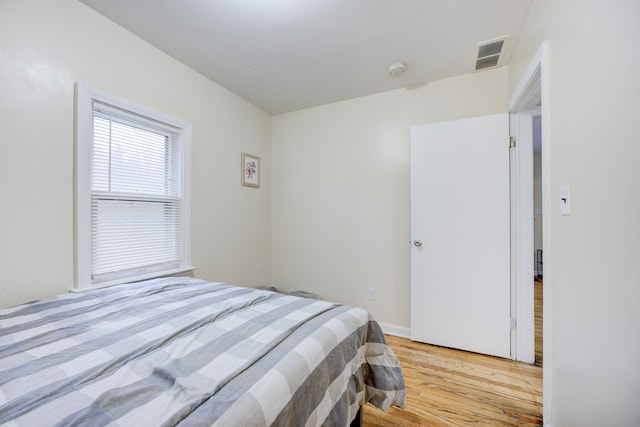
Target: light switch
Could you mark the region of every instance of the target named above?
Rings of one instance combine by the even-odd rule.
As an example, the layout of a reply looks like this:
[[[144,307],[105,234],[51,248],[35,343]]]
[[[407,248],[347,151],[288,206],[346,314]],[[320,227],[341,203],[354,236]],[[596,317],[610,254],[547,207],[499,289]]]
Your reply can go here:
[[[560,188],[560,214],[564,216],[569,215],[570,215],[570,193],[569,186],[564,186]]]

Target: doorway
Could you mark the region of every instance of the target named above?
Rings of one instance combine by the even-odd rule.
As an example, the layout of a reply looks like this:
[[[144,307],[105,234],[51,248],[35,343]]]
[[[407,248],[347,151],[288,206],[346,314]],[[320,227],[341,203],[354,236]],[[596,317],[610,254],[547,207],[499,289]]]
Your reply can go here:
[[[535,115],[532,120],[533,130],[533,195],[534,217],[534,310],[535,358],[535,363],[538,366],[542,366],[543,358],[543,294],[544,272],[543,229],[542,188],[542,149],[541,138],[542,124],[540,115]]]
[[[543,413],[544,423],[551,419],[551,387],[552,342],[551,338],[552,328],[549,312],[552,281],[552,270],[549,265],[551,247],[550,228],[548,218],[551,201],[549,161],[549,121],[545,112],[549,97],[549,87],[546,82],[549,65],[548,60],[548,42],[543,42],[527,68],[508,105],[513,125],[510,135],[515,138],[515,167],[511,184],[514,192],[521,195],[520,199],[529,204],[526,210],[512,204],[512,307],[516,307],[515,318],[517,332],[511,347],[516,359],[536,363],[536,349],[539,361],[543,366]],[[534,179],[539,179],[539,200],[534,197]],[[535,177],[533,165],[535,156],[539,158],[539,168]],[[545,282],[534,282],[538,272]],[[524,159],[524,164],[531,164],[531,169],[521,168]],[[541,229],[537,241],[533,233]],[[535,287],[538,293],[534,311]],[[538,257],[537,248],[542,249]],[[534,138],[538,147],[534,148]]]

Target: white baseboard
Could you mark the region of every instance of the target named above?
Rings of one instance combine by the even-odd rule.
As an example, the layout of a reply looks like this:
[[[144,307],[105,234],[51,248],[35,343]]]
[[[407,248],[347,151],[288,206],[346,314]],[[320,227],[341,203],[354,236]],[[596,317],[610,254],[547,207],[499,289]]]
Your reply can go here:
[[[383,333],[400,337],[405,338],[410,338],[410,328],[389,324],[381,322],[378,322],[382,329]]]

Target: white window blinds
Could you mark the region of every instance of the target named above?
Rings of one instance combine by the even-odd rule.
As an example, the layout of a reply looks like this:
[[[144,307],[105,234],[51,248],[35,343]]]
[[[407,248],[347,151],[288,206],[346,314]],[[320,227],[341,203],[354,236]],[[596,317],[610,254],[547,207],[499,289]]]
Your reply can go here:
[[[77,287],[81,287],[124,282],[171,273],[188,269],[188,205],[185,197],[184,172],[185,140],[184,129],[153,117],[148,110],[128,104],[121,106],[106,96],[91,96],[90,101],[84,100],[85,107],[90,107],[85,133],[82,125],[78,127],[77,179],[78,197],[78,251],[89,250],[91,255],[78,253]],[[83,102],[78,98],[78,121],[82,120],[81,109]],[[96,91],[85,89],[91,95]],[[87,211],[87,219],[82,217]],[[84,135],[88,141],[81,140]]]
[[[92,280],[109,279],[114,272],[120,275],[142,269],[144,271],[177,267],[180,263],[180,206],[179,133],[174,129],[147,121],[100,103],[93,102],[93,148],[91,181],[92,270]]]

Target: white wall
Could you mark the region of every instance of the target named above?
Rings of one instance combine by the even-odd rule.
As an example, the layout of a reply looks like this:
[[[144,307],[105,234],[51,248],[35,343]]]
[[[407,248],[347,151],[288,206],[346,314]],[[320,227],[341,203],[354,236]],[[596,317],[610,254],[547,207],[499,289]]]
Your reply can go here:
[[[546,420],[556,426],[640,426],[640,370],[637,365],[640,358],[640,281],[637,268],[640,255],[640,140],[638,136],[638,101],[640,94],[640,57],[637,44],[640,39],[640,3],[636,0],[537,0],[515,53],[510,70],[510,88],[514,88],[535,51],[544,39],[549,39],[549,98],[543,101],[543,157],[547,162],[543,172],[543,185],[550,196],[550,205],[544,206],[545,233],[545,323],[550,321],[550,334],[545,328],[545,384]],[[569,184],[571,191],[571,216],[559,216],[559,187]]]
[[[269,284],[271,276],[270,241],[270,117],[264,112],[181,64],[75,0],[0,0],[0,7],[0,257],[0,306],[7,306],[66,291],[73,286],[73,204],[73,139],[74,83],[77,81],[193,123],[192,213],[193,224],[192,251],[197,277],[253,285]],[[262,188],[258,190],[240,186],[240,155],[243,150],[262,157]]]
[[[507,100],[507,69],[503,68],[432,82],[420,87],[398,90],[276,116],[272,123],[272,161],[273,283],[285,289],[301,289],[318,293],[324,298],[369,309],[378,321],[405,328],[409,327],[410,252],[409,153],[410,127],[414,125],[505,112]],[[377,289],[377,300],[372,302],[367,299],[367,288]]]

